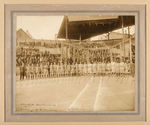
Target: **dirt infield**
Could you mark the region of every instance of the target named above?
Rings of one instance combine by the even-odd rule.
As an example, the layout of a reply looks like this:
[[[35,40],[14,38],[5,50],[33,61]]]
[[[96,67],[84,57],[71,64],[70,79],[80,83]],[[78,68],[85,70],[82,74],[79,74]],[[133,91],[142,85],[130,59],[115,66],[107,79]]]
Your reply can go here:
[[[31,80],[17,81],[16,86],[16,112],[67,112],[72,112],[76,111],[81,112],[91,112],[96,111],[94,112],[109,111],[133,111],[135,106],[135,80],[130,76],[119,77],[115,76],[112,77],[108,76],[83,76],[79,77],[70,77],[52,78],[33,80]]]

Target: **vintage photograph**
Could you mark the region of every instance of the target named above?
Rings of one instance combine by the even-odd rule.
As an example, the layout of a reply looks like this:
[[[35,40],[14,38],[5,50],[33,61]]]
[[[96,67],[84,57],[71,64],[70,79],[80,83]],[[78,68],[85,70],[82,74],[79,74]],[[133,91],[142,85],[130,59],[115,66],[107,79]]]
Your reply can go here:
[[[135,46],[135,16],[129,15],[104,14],[94,15],[77,15],[17,15],[16,20],[16,66],[15,68],[16,72],[15,95],[15,112],[34,112],[38,113],[58,112],[112,112],[135,111],[136,90],[135,75],[135,57],[136,53]]]

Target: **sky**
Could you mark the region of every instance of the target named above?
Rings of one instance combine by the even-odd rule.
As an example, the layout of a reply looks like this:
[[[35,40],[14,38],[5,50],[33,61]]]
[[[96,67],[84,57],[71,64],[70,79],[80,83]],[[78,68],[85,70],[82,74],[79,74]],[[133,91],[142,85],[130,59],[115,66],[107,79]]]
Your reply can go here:
[[[63,20],[63,16],[17,16],[17,29],[18,31],[21,27],[24,31],[28,31],[34,39],[49,39],[54,40],[56,35],[57,33],[58,35],[59,29]],[[106,38],[106,34],[105,34],[91,38],[91,40],[94,40]],[[133,34],[135,30],[135,28],[133,25],[131,28],[131,34]],[[122,30],[122,29],[118,30],[114,31],[116,32],[120,32],[121,34]],[[125,29],[126,31],[127,34],[127,29]]]
[[[63,18],[63,16],[17,16],[17,30],[21,28],[25,31],[28,31],[31,35],[33,38],[38,39],[55,39],[55,35],[58,34],[59,29],[61,25]]]

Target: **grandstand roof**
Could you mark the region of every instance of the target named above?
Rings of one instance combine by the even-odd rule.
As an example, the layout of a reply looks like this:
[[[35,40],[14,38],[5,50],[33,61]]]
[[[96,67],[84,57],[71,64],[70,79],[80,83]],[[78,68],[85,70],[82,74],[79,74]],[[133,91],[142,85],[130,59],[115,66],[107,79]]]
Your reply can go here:
[[[124,27],[133,25],[135,24],[135,20],[134,16],[100,16],[65,16],[63,20],[57,37],[60,38],[66,38],[66,21],[67,23],[68,35],[68,39],[82,40],[86,39],[99,35],[110,32],[114,30],[120,29],[122,26],[122,19],[123,21]]]

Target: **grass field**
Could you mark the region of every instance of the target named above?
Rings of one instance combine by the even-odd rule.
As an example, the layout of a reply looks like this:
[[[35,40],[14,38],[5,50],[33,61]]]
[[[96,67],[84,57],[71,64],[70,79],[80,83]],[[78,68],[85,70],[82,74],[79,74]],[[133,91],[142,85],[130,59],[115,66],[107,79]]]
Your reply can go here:
[[[74,111],[83,112],[91,112],[96,111],[94,112],[109,111],[133,111],[135,106],[135,83],[134,85],[135,80],[130,76],[121,77],[99,76],[93,77],[95,76],[83,76],[79,77],[70,77],[52,78],[32,80],[17,81],[16,86],[16,97],[15,95],[16,101],[15,100],[16,106],[16,112],[65,112],[76,112]]]

